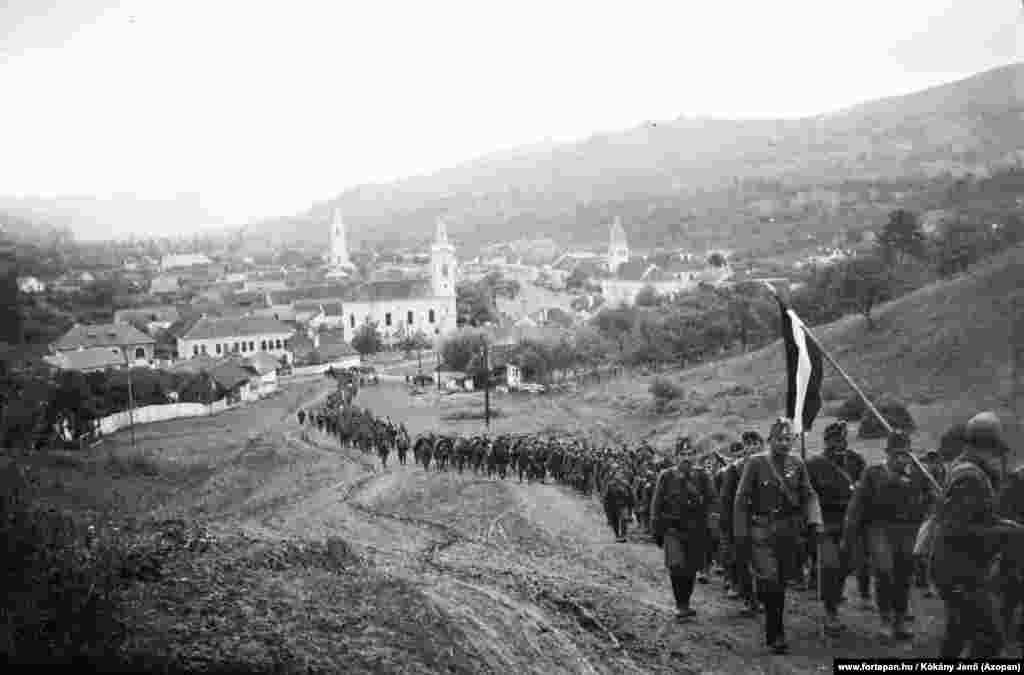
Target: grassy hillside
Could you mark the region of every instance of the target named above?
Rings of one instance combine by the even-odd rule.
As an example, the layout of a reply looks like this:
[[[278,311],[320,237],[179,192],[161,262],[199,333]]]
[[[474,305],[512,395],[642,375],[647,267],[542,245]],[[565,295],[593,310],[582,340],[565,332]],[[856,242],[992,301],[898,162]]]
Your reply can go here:
[[[840,365],[877,402],[894,397],[908,406],[919,427],[914,440],[917,448],[936,447],[940,436],[949,426],[987,408],[998,411],[1007,427],[1012,448],[1024,447],[1024,434],[1014,415],[1011,344],[1012,307],[1015,300],[1024,308],[1024,246],[1018,246],[972,269],[968,275],[931,285],[879,308],[874,331],[868,331],[863,318],[851,316],[813,330]],[[778,340],[762,350],[684,371],[661,373],[680,384],[685,395],[663,411],[655,408],[648,388],[655,374],[633,375],[592,386],[571,395],[531,399],[524,413],[502,399],[497,404],[509,413],[509,424],[542,428],[574,430],[595,436],[635,441],[645,437],[659,447],[669,447],[683,433],[719,445],[737,437],[745,429],[756,428],[766,433],[772,419],[784,411],[785,382],[784,355]],[[829,415],[853,392],[828,363],[823,391],[824,409],[806,439],[809,453],[819,451],[823,428],[833,419]],[[854,447],[875,459],[882,457],[883,440],[854,440]]]
[[[1019,118],[1024,109],[1024,64],[1014,64],[919,92],[870,102],[832,114],[795,120],[679,118],[654,122],[569,143],[549,144],[494,155],[392,183],[354,187],[300,215],[250,225],[251,237],[276,231],[300,240],[320,240],[335,206],[343,208],[352,237],[427,239],[432,233],[435,216],[443,214],[456,241],[478,243],[492,238],[551,236],[563,243],[603,240],[610,217],[620,214],[627,222],[633,244],[671,239],[692,244],[723,238],[746,239],[758,228],[767,239],[787,235],[787,218],[768,224],[738,218],[739,210],[759,200],[780,198],[780,191],[829,185],[852,191],[851,181],[872,184],[917,180],[966,167],[972,170],[1015,164],[1023,148]],[[846,214],[836,211],[826,220],[829,233],[872,219],[873,213]],[[746,185],[740,195],[735,191],[737,179],[766,185]],[[824,217],[803,219],[816,224]]]
[[[833,357],[865,391],[886,398],[893,397],[908,404],[920,427],[921,443],[932,445],[949,425],[983,409],[996,409],[1008,422],[1013,416],[1012,325],[1016,317],[1012,306],[1024,307],[1024,246],[1018,246],[954,279],[930,285],[880,308],[874,331],[869,331],[862,317],[849,317],[813,330]],[[765,394],[778,390],[765,401],[780,408],[784,387],[784,355],[779,341],[764,349],[724,362],[685,372],[681,378],[685,386],[723,389],[740,384]],[[825,394],[838,401],[852,393],[830,366],[826,365]],[[1014,425],[1013,446],[1019,448],[1023,439],[1018,425]]]

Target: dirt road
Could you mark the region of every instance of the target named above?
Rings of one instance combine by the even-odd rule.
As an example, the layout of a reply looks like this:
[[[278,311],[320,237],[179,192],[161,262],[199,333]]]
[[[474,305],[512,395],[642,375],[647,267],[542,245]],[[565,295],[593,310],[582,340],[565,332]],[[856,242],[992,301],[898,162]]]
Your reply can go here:
[[[201,488],[166,506],[166,513],[185,513],[211,522],[211,528],[225,536],[241,533],[258,540],[322,541],[340,536],[383,574],[421,592],[461,638],[466,655],[453,670],[464,672],[583,673],[713,672],[817,672],[830,667],[833,656],[935,655],[939,613],[936,601],[915,597],[918,637],[913,644],[889,645],[879,640],[877,620],[851,600],[843,609],[850,628],[842,638],[826,643],[820,637],[822,610],[810,592],[793,592],[787,612],[792,655],[768,656],[761,645],[759,621],[737,617],[738,604],[725,600],[719,578],[695,591],[696,622],[677,625],[660,551],[637,532],[626,544],[616,544],[597,503],[562,486],[487,479],[470,474],[426,472],[420,467],[391,465],[383,471],[375,458],[338,448],[332,440],[318,434],[302,438],[290,410],[279,415],[239,453],[223,463]],[[437,406],[409,397],[403,386],[384,383],[361,389],[359,404],[408,424],[412,433],[443,427]],[[549,421],[504,419],[501,425],[526,430]]]

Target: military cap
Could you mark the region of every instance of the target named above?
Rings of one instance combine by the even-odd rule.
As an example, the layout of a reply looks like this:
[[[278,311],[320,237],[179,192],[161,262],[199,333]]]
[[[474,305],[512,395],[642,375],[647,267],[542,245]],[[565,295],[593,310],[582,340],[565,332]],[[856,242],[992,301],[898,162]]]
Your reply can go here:
[[[774,440],[784,433],[793,434],[793,424],[789,419],[782,417],[778,417],[772,426],[769,435],[769,440]]]
[[[746,444],[763,443],[763,438],[760,433],[754,430],[750,430],[743,433],[741,439],[742,439],[742,443]]]
[[[827,441],[835,439],[845,439],[847,436],[847,424],[841,420],[828,425],[825,429],[824,434],[824,440]]]

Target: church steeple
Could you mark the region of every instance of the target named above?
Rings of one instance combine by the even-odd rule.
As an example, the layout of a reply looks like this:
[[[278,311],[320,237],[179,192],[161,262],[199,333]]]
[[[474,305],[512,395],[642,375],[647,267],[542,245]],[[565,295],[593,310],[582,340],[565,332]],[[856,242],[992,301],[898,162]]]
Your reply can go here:
[[[431,280],[434,297],[446,297],[455,295],[456,273],[455,247],[448,241],[446,223],[439,217],[436,222],[435,239],[431,246]]]
[[[349,257],[347,246],[347,234],[346,227],[342,219],[340,208],[335,208],[329,234],[328,263],[331,267],[337,268],[346,267],[353,267]]]

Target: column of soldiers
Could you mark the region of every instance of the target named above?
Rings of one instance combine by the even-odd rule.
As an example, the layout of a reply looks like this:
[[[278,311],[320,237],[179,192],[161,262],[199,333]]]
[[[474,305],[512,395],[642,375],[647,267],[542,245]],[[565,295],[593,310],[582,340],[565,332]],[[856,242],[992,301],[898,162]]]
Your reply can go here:
[[[304,435],[309,435],[305,429],[316,430],[325,435],[337,438],[340,448],[353,447],[369,454],[375,451],[385,469],[392,450],[396,452],[400,465],[405,465],[411,445],[409,432],[403,423],[396,424],[388,417],[382,419],[375,416],[372,411],[352,406],[341,406],[335,392],[331,393],[324,405],[307,410],[299,409],[296,414],[299,425],[304,428]]]
[[[920,464],[912,460],[910,437],[897,431],[887,439],[885,461],[871,466],[848,446],[846,424],[833,423],[824,430],[825,451],[804,461],[792,453],[795,436],[790,421],[779,418],[765,439],[753,429],[722,451],[699,458],[688,436],[679,439],[671,454],[660,453],[645,442],[636,447],[595,445],[589,439],[541,434],[458,435],[427,433],[411,444],[405,427],[353,407],[344,410],[299,412],[299,420],[338,436],[341,444],[385,454],[396,447],[402,465],[409,446],[424,469],[466,471],[525,483],[553,481],[600,499],[615,541],[626,542],[633,521],[662,548],[679,620],[690,621],[698,615],[691,601],[694,588],[714,566],[723,575],[726,597],[739,603],[739,616],[763,616],[764,644],[777,654],[788,651],[784,622],[787,589],[812,579],[825,612],[824,634],[833,638],[844,631],[840,616],[847,579],[854,575],[861,600],[877,610],[883,635],[896,641],[912,638],[911,590],[915,585],[927,594],[936,587],[946,607],[948,621],[942,654],[959,655],[968,646],[972,656],[997,656],[1008,634],[1024,649],[1024,619],[1016,618],[1024,599],[1024,537],[1015,537],[1014,521],[1024,521],[1024,467],[1004,476],[997,463],[1007,452],[998,420],[991,412],[978,415],[963,428],[964,452],[949,469],[935,450],[924,454]],[[929,515],[938,523],[933,552],[917,556],[915,539]],[[997,612],[992,600],[993,586],[1003,596]]]

